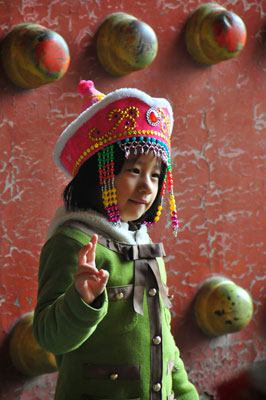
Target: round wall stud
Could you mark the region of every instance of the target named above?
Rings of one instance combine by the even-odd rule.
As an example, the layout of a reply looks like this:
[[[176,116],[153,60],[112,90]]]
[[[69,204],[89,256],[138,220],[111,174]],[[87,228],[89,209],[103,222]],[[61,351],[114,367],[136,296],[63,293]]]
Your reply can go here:
[[[144,68],[151,64],[157,54],[158,46],[157,36],[150,26],[131,15],[119,12],[110,15],[103,21],[98,30],[96,39],[97,55],[99,60],[103,67],[110,75],[117,76],[125,75]]]
[[[10,357],[16,369],[24,375],[29,376],[36,376],[57,371],[57,367],[54,355],[39,347],[39,346],[35,339],[33,332],[33,313],[28,313],[21,318],[16,325],[12,333],[10,341],[9,350]]]
[[[63,77],[68,68],[70,61],[69,49],[64,39],[59,34],[40,25],[31,23],[23,23],[15,26],[5,37],[2,44],[1,59],[4,71],[12,82],[16,85],[24,89],[32,89],[55,81]]]
[[[253,305],[252,300],[248,292],[244,289],[238,286],[232,281],[224,277],[217,276],[206,280],[201,286],[196,296],[195,307],[195,315],[197,323],[201,330],[208,336],[218,336],[239,331],[247,326],[252,317],[253,311]]]
[[[247,35],[245,24],[239,16],[234,13],[215,3],[207,3],[200,6],[195,10],[187,21],[185,38],[186,42],[186,46],[188,51],[194,60],[201,64],[210,65],[218,63],[222,61],[230,59],[237,56],[245,46]]]

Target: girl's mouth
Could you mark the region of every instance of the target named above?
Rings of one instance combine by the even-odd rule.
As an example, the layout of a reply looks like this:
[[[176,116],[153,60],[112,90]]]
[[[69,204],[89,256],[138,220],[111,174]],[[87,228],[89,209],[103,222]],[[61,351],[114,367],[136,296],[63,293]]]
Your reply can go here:
[[[136,204],[145,205],[148,203],[147,201],[143,200],[138,200],[130,199],[131,201],[132,202]]]

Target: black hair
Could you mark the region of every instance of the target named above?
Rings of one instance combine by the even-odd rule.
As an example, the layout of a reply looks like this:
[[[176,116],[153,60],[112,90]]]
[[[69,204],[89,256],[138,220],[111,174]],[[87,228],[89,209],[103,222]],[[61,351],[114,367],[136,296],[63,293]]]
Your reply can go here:
[[[106,214],[101,197],[101,191],[99,179],[98,164],[98,158],[96,153],[84,163],[80,168],[77,174],[64,189],[63,196],[64,203],[67,211],[81,211],[94,210]],[[156,215],[157,208],[161,203],[161,190],[166,171],[166,166],[162,161],[161,166],[161,173],[159,178],[157,195],[150,209],[139,219],[133,222],[132,226],[136,225],[136,229],[144,221],[149,222],[153,222]],[[114,171],[115,175],[119,174],[126,159],[124,151],[116,144],[114,146]]]

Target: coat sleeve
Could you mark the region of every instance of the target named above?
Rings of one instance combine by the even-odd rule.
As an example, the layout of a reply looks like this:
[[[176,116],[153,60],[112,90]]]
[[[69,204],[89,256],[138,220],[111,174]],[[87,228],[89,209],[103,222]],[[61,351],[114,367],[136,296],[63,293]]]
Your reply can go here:
[[[176,347],[176,353],[174,367],[172,373],[173,385],[173,389],[175,397],[175,399],[180,400],[199,400],[199,396],[197,391],[195,387],[188,379],[188,378],[182,359],[180,358],[178,349]]]
[[[83,244],[62,234],[58,234],[51,238],[44,246],[41,253],[39,271],[39,284],[37,304],[35,309],[33,326],[35,338],[41,347],[56,355],[63,354],[71,351],[77,348],[91,336],[99,323],[106,316],[108,304],[106,289],[101,296],[101,302],[100,306],[96,308],[84,302],[77,292],[73,283],[73,274],[77,267],[78,263],[77,258],[78,252]]]

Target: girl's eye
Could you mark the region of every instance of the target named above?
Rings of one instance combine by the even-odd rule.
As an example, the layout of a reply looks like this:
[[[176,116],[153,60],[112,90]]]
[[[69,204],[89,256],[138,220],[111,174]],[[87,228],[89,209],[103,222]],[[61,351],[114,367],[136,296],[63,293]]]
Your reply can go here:
[[[131,168],[130,171],[131,172],[135,174],[139,174],[139,169],[137,168]]]
[[[154,178],[159,179],[160,175],[160,173],[153,173],[152,176]]]

